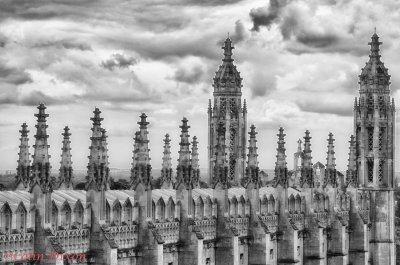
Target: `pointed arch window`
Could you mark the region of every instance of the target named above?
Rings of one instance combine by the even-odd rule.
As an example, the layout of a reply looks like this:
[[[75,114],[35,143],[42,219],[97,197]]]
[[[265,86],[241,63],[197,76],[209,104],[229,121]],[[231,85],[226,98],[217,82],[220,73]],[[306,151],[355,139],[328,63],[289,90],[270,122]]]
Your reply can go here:
[[[371,151],[373,150],[373,133],[374,129],[373,127],[369,127],[367,128],[368,136],[368,150]]]
[[[71,209],[68,203],[64,203],[64,204],[61,211],[61,225],[64,227],[69,227],[71,223]]]
[[[130,224],[132,221],[132,205],[129,200],[125,203],[124,208],[124,221],[128,224]]]
[[[113,209],[113,224],[118,225],[120,225],[121,221],[121,216],[122,212],[121,209],[121,205],[118,201],[114,204]]]
[[[111,212],[110,205],[108,202],[109,201],[106,201],[106,205],[105,209],[106,207],[105,211],[106,209],[105,214],[105,220],[107,224],[110,224],[111,219],[110,216]]]
[[[77,202],[74,209],[74,219],[75,225],[80,226],[82,226],[84,222],[84,210],[82,205],[79,200]]]
[[[373,182],[373,173],[374,163],[372,159],[371,159],[367,161],[367,170],[368,182],[371,183]]]
[[[156,219],[159,221],[164,221],[165,219],[165,204],[162,198],[160,198],[157,203],[156,208]]]
[[[27,212],[25,208],[22,204],[20,204],[16,212],[16,227],[19,231],[24,232],[26,229],[26,220]]]
[[[51,220],[51,224],[53,229],[58,229],[59,224],[58,221],[58,208],[54,202],[52,204]]]
[[[11,209],[7,203],[2,207],[1,214],[1,227],[5,233],[9,233],[11,232],[12,222],[12,213]]]

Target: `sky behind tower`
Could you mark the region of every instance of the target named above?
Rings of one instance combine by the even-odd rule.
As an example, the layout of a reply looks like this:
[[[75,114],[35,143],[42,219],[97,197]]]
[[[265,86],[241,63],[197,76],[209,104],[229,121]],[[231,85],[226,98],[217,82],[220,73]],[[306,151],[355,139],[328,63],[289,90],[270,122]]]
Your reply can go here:
[[[358,93],[358,75],[368,59],[369,49],[368,43],[375,27],[383,44],[381,48],[382,59],[391,74],[391,91],[397,105],[399,104],[400,71],[400,29],[399,2],[394,0],[382,1],[348,0],[261,0],[149,0],[145,1],[113,0],[37,0],[2,0],[0,4],[0,146],[1,158],[0,169],[15,169],[19,142],[18,130],[23,122],[27,122],[30,132],[30,145],[34,144],[36,104],[46,102],[50,116],[48,120],[49,142],[53,172],[58,170],[61,151],[62,132],[65,125],[70,126],[73,166],[78,169],[84,169],[87,163],[92,111],[99,106],[104,118],[103,126],[108,132],[110,167],[128,169],[132,160],[133,138],[141,112],[148,114],[152,168],[161,168],[163,136],[170,133],[175,168],[178,149],[179,127],[183,116],[188,117],[190,127],[189,134],[198,136],[201,168],[207,167],[207,100],[212,97],[212,79],[222,59],[222,43],[229,32],[234,45],[234,59],[243,80],[243,98],[247,99],[248,115],[248,128],[252,123],[257,127],[260,167],[269,169],[274,167],[278,127],[285,127],[288,164],[291,169],[297,140],[303,137],[306,129],[310,129],[313,161],[325,163],[328,133],[334,133],[338,169],[345,170],[348,157],[348,142],[353,130],[353,102]]]

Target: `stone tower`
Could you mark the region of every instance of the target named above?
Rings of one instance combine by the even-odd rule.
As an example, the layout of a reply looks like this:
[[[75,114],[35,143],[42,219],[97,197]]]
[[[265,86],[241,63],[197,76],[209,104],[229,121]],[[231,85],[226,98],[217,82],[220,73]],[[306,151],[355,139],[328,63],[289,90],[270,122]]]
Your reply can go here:
[[[73,185],[72,180],[73,176],[72,171],[71,147],[70,146],[71,142],[70,139],[71,133],[69,132],[69,128],[67,125],[64,129],[63,136],[63,141],[61,158],[59,178],[59,188],[62,189],[73,189]]]
[[[371,208],[370,211],[371,222],[370,243],[371,260],[372,264],[395,264],[394,259],[395,252],[394,237],[394,199],[393,195],[394,179],[394,165],[393,161],[394,149],[394,140],[395,108],[393,99],[390,96],[390,76],[387,69],[381,59],[380,51],[379,47],[381,43],[377,34],[373,33],[370,44],[370,51],[369,60],[363,68],[359,77],[359,98],[354,107],[354,125],[356,145],[356,153],[358,185],[361,190],[369,194]]]
[[[16,189],[21,190],[26,190],[29,184],[30,172],[30,159],[29,146],[28,142],[29,140],[28,136],[29,130],[27,130],[27,124],[23,123],[19,132],[21,133],[20,143],[18,156],[19,158],[17,162],[18,164],[17,168],[16,183]]]
[[[232,186],[240,184],[240,179],[244,176],[246,155],[246,133],[247,111],[244,105],[242,109],[241,95],[242,79],[233,62],[232,54],[233,46],[229,37],[225,40],[223,48],[224,52],[224,57],[220,66],[213,80],[213,86],[214,90],[213,94],[214,98],[213,107],[209,101],[208,114],[209,142],[208,147],[209,169],[209,184],[213,183],[213,170],[216,162],[217,142],[218,135],[217,130],[221,123],[225,131],[225,148],[228,164],[228,179]]]

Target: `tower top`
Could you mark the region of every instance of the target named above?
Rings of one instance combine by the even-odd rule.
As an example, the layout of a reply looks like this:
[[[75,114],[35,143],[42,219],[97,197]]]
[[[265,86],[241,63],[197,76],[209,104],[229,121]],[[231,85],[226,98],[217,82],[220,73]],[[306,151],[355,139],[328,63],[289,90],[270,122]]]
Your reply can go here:
[[[386,88],[389,84],[390,76],[388,73],[388,69],[384,66],[384,64],[381,60],[380,49],[380,45],[383,43],[379,41],[379,37],[376,32],[371,36],[371,40],[368,44],[370,45],[370,52],[369,59],[365,66],[362,69],[361,73],[359,77],[360,78],[359,82],[361,86],[361,90],[367,89],[369,83],[370,84],[382,85]]]
[[[222,94],[237,95],[241,96],[242,79],[239,72],[237,70],[235,65],[233,64],[232,51],[234,47],[230,38],[229,37],[224,41],[224,45],[222,47],[224,56],[222,60],[222,64],[219,68],[214,78],[214,85],[213,83],[214,90],[214,94]]]

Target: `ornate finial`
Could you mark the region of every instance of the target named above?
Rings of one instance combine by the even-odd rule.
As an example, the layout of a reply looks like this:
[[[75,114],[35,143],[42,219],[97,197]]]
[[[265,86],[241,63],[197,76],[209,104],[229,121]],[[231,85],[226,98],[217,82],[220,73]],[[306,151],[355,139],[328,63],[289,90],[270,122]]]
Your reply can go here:
[[[277,151],[275,167],[275,177],[274,181],[276,186],[280,184],[284,187],[288,187],[287,169],[286,156],[285,150],[286,152],[285,146],[285,142],[284,138],[287,134],[284,134],[284,130],[281,126],[279,129],[279,133],[277,134],[278,138],[278,143],[277,141],[278,146]]]
[[[182,125],[178,127],[182,128],[181,129],[182,133],[187,132],[189,131],[187,130],[191,127],[189,126],[188,125],[188,121],[186,117],[183,117],[182,121]]]
[[[145,128],[147,128],[147,125],[150,123],[146,121],[147,117],[145,113],[142,113],[140,116],[140,121],[137,123],[140,125],[140,129]]]
[[[233,61],[232,56],[233,55],[232,51],[234,48],[232,44],[232,42],[228,35],[227,39],[225,40],[224,45],[222,48],[224,51],[224,57],[223,61],[227,62],[231,62]]]
[[[256,131],[256,127],[252,124],[250,127],[249,138],[249,145],[248,150],[249,148],[248,158],[248,162],[247,160],[248,166],[253,166],[257,167],[258,165],[257,156],[258,158],[256,142],[257,143],[256,137],[257,133]]]
[[[350,138],[349,144],[350,144],[349,148],[349,152],[348,167],[346,173],[346,184],[353,187],[357,187],[358,185],[356,170],[356,143],[354,135],[351,135]]]
[[[72,166],[70,142],[70,138],[71,134],[69,131],[69,127],[65,125],[64,130],[63,134],[62,132],[63,137],[61,158],[59,174],[59,188],[62,189],[71,189],[73,188],[72,179]]]
[[[305,183],[306,184],[310,187],[314,187],[313,171],[312,164],[311,147],[310,138],[311,140],[310,133],[308,130],[306,130],[304,140],[304,149],[302,159],[302,164],[300,182],[300,186],[303,187]]]
[[[28,136],[29,130],[27,130],[27,125],[28,124],[24,123],[21,125],[21,130],[19,131],[21,134],[19,149],[18,158],[17,164],[18,163],[17,169],[16,180],[15,184],[17,190],[24,190],[28,187],[29,183],[30,175],[30,162],[29,157],[30,157],[28,140],[29,142]]]
[[[373,58],[378,58],[380,57],[379,52],[380,51],[379,46],[383,43],[379,41],[379,37],[376,32],[376,29],[375,31],[371,38],[371,42],[367,43],[371,46],[370,52],[371,50],[370,57]]]
[[[298,144],[297,151],[298,152],[302,152],[302,140],[300,139],[298,139],[297,144]]]
[[[333,134],[329,132],[329,136],[327,140],[328,142],[327,160],[325,173],[324,180],[324,186],[331,185],[334,187],[337,187],[336,171],[335,167],[336,167],[335,161],[336,159],[334,155],[335,155],[334,146],[334,141]]]
[[[52,188],[50,177],[50,168],[49,160],[50,156],[48,152],[49,146],[47,141],[48,137],[46,130],[47,128],[46,119],[49,115],[45,113],[46,108],[44,104],[40,103],[38,107],[39,113],[34,115],[37,117],[37,124],[35,125],[36,129],[34,150],[32,168],[32,177],[30,183],[30,187],[32,192],[34,186],[38,185],[44,193],[51,192]]]
[[[164,188],[173,188],[172,171],[171,155],[170,147],[171,149],[170,142],[171,142],[168,132],[163,140],[164,144],[164,148],[162,161],[161,178],[161,187]]]
[[[101,125],[101,121],[104,119],[100,117],[101,111],[100,112],[99,108],[96,107],[94,111],[93,110],[94,116],[95,117],[89,118],[92,120],[93,124],[93,125],[97,125],[99,126]]]

